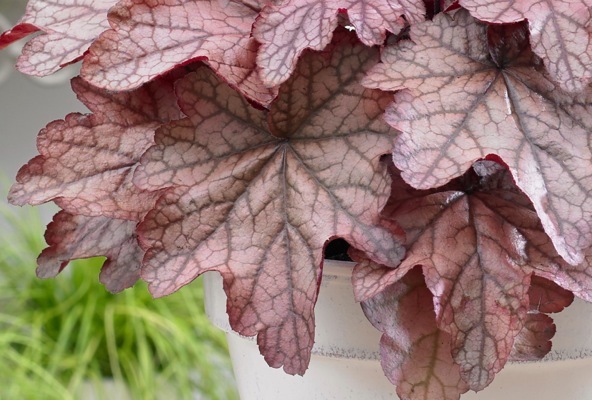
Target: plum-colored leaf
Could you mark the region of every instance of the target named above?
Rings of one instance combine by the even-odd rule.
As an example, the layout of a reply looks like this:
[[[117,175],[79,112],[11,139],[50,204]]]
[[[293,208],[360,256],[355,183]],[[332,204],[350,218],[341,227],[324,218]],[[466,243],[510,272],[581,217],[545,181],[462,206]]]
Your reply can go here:
[[[435,296],[435,305],[439,328],[450,333],[453,339],[453,354],[456,361],[461,365],[463,377],[474,390],[484,389],[492,380],[494,376],[504,365],[511,351],[514,338],[521,329],[528,303],[526,293],[531,275],[519,267],[522,249],[515,246],[522,241],[519,233],[506,221],[501,218],[477,196],[467,196],[458,192],[444,192],[431,195],[414,205],[408,204],[407,215],[408,221],[398,220],[402,225],[411,222],[412,218],[422,225],[422,230],[409,250],[408,256],[399,268],[423,264],[428,286]]]
[[[42,278],[54,277],[65,268],[70,260],[99,256],[107,257],[100,274],[100,280],[110,292],[119,292],[133,285],[140,278],[140,269],[143,253],[137,242],[136,229],[137,222],[133,221],[100,217],[90,217],[71,214],[60,210],[48,226],[45,237],[49,247],[42,252],[38,259],[37,275]]]
[[[116,218],[138,220],[152,207],[158,194],[138,189],[132,182],[132,174],[143,152],[153,144],[154,131],[162,124],[181,116],[173,89],[173,79],[165,77],[131,92],[113,93],[95,88],[78,78],[73,80],[72,85],[82,102],[95,113],[89,115],[69,114],[66,119],[53,122],[40,132],[37,145],[41,154],[34,158],[19,171],[16,184],[10,189],[9,200],[15,204],[38,204],[53,200],[69,212],[91,216],[101,215]]]
[[[4,33],[0,37],[0,49],[36,31],[43,31],[43,35],[36,36],[25,45],[16,67],[22,72],[30,75],[43,76],[48,75],[71,63],[80,59],[87,50],[90,45],[101,33],[109,28],[107,17],[108,11],[118,0],[62,0],[58,2],[49,0],[29,0],[25,15],[13,29]]]
[[[370,322],[383,333],[380,343],[381,363],[386,376],[396,386],[399,397],[406,400],[425,399],[459,399],[461,394],[469,389],[466,383],[461,379],[459,366],[452,360],[449,334],[438,329],[435,318],[431,294],[426,286],[420,268],[414,268],[399,281],[389,286],[377,296],[362,302],[363,309]]]
[[[523,328],[515,338],[512,351],[508,360],[515,361],[536,361],[542,359],[551,349],[552,345],[551,340],[556,331],[556,327],[551,317],[543,313],[534,312],[527,314],[524,323]]]
[[[253,109],[247,101],[204,68],[176,85],[181,108],[188,117],[159,129],[155,139],[157,144],[146,153],[135,175],[135,183],[152,191],[174,184],[138,228],[141,242],[148,249],[142,274],[154,295],[160,296],[173,292],[206,271],[215,270],[222,274],[228,299],[228,310],[232,327],[244,336],[258,335],[259,346],[269,364],[292,374],[305,372],[314,338],[314,306],[320,281],[324,245],[330,239],[341,237],[383,263],[394,265],[400,260],[402,248],[387,232],[377,226],[379,211],[387,200],[389,181],[387,171],[379,160],[381,155],[390,152],[396,133],[382,120],[381,115],[391,96],[380,91],[366,90],[358,84],[360,76],[377,60],[377,52],[356,43],[355,37],[343,36],[323,53],[306,55],[292,78],[281,87],[279,96],[269,111]]]
[[[459,0],[441,0],[439,1],[440,5],[440,9],[444,12],[448,12],[453,11],[459,8]]]
[[[452,336],[454,360],[461,365],[463,379],[475,390],[484,388],[507,361],[514,346],[514,338],[520,333],[522,354],[533,358],[541,354],[526,351],[528,346],[537,349],[544,335],[535,335],[537,324],[521,334],[528,310],[532,308],[533,296],[538,296],[544,311],[551,310],[551,302],[557,302],[557,306],[569,304],[571,294],[537,277],[530,287],[531,274],[536,273],[561,285],[566,289],[579,293],[589,292],[592,287],[589,262],[573,267],[561,260],[544,231],[528,198],[518,190],[506,169],[490,161],[480,161],[469,172],[441,188],[423,191],[411,189],[397,174],[393,173],[392,194],[382,214],[396,221],[405,231],[407,256],[397,268],[390,269],[363,259],[360,253],[352,252],[355,260],[360,262],[354,270],[354,288],[358,298],[364,298],[381,292],[415,266],[422,265],[428,286],[433,295],[438,326]]]
[[[425,20],[425,9],[423,1],[411,0],[342,0],[338,1],[326,0],[285,0],[265,5],[253,28],[253,36],[262,44],[257,57],[257,63],[261,68],[261,74],[264,82],[269,86],[279,85],[290,76],[302,51],[306,49],[321,50],[331,42],[333,32],[338,25],[338,12],[345,10],[360,40],[368,46],[379,45],[384,42],[387,31],[398,33],[405,25],[404,15],[411,24]]]
[[[530,308],[534,311],[542,313],[556,313],[561,311],[572,303],[574,299],[574,296],[572,292],[561,287],[552,281],[534,275],[531,280],[531,285],[529,289]]]
[[[348,253],[350,257],[356,264],[353,271],[352,280],[356,301],[361,302],[377,295],[390,285],[398,281],[414,267],[412,264],[407,264],[394,269],[378,264],[368,258],[363,252],[356,249],[350,249]],[[439,193],[448,189],[458,189],[458,183],[454,181],[444,187],[428,190],[418,190],[410,186],[403,180],[399,172],[390,161],[388,166],[391,177],[391,193],[388,202],[381,214],[390,220],[402,203],[412,204],[419,201],[427,195]],[[479,162],[472,167],[491,180],[504,168],[493,162]],[[410,229],[410,224],[404,224],[406,230],[396,236],[404,238],[404,242],[408,245],[413,243],[416,239],[416,235],[421,231],[421,221],[419,221],[419,229]],[[381,220],[382,225],[386,223]],[[401,226],[396,225],[400,230]]]
[[[552,319],[545,313],[554,313],[559,312],[572,303],[574,298],[573,293],[563,288],[551,281],[534,275],[531,280],[531,284],[528,293],[530,305],[530,310],[527,315],[522,329],[516,337],[514,343],[512,351],[509,359],[513,361],[533,361],[540,360],[550,352],[552,345],[551,340],[557,330]]]
[[[581,91],[589,83],[592,76],[592,40],[590,26],[592,18],[592,6],[589,1],[581,0],[460,0],[460,4],[465,8],[475,17],[481,20],[494,23],[510,23],[517,22],[527,19],[533,51],[542,58],[553,79],[560,83],[561,87],[569,91]]]
[[[25,23],[19,23],[11,29],[2,33],[0,36],[0,50],[5,48],[11,44],[31,34],[39,31],[38,27]]]
[[[462,9],[453,15],[439,14],[430,22],[411,26],[411,36],[415,44],[409,42],[388,48],[383,55],[383,63],[372,70],[365,81],[367,86],[391,90],[409,88],[396,94],[395,102],[387,111],[387,122],[403,131],[395,146],[394,160],[407,182],[418,188],[437,187],[464,173],[474,161],[495,153],[507,164],[517,184],[531,199],[546,231],[560,255],[575,266],[583,261],[583,250],[592,245],[592,157],[590,133],[592,126],[592,89],[575,97],[567,94],[554,85],[541,67],[539,59],[529,50],[525,25],[487,26],[476,21]]]
[[[84,61],[81,76],[97,86],[113,90],[127,90],[135,88],[176,67],[194,60],[205,60],[229,83],[253,100],[267,106],[275,96],[277,90],[265,88],[255,70],[255,61],[258,44],[250,37],[251,27],[258,13],[258,4],[251,4],[247,1],[232,1],[225,4],[218,0],[122,0],[109,12],[109,20],[114,29],[105,32],[91,47]]]

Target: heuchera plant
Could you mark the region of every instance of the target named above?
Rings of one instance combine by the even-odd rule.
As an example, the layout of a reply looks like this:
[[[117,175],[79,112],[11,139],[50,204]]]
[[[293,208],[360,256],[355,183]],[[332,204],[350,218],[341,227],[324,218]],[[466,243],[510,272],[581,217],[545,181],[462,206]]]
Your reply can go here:
[[[155,297],[170,294],[209,270],[223,275],[231,326],[242,335],[255,336],[266,362],[293,375],[306,372],[314,339],[314,308],[322,275],[324,250],[331,239],[342,238],[350,244],[350,257],[357,262],[352,278],[355,293],[370,321],[383,333],[380,345],[383,369],[402,399],[455,399],[468,390],[483,390],[509,360],[536,360],[545,356],[556,328],[548,314],[563,310],[576,296],[592,302],[592,4],[587,0],[445,0],[425,3],[419,0],[30,0],[24,18],[0,38],[0,48],[40,30],[25,46],[17,67],[26,74],[46,75],[82,59],[81,76],[72,80],[72,88],[91,114],[71,114],[46,126],[38,135],[39,154],[21,169],[8,197],[14,205],[55,202],[62,208],[45,233],[49,247],[39,257],[39,276],[56,276],[72,259],[100,255],[107,257],[100,279],[114,293],[144,278]]]

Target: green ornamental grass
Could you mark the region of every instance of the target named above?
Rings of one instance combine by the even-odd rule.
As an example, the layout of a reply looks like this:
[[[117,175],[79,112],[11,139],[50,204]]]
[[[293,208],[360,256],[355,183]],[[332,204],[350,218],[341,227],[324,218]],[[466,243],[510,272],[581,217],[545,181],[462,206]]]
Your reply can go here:
[[[207,322],[203,306],[203,293],[200,281],[166,298],[153,300],[142,282],[118,295],[108,293],[98,281],[98,273],[103,260],[99,258],[75,261],[57,279],[41,280],[35,276],[36,256],[45,245],[40,216],[31,209],[16,210],[1,202],[0,257],[0,399],[115,399],[237,399],[223,334]]]

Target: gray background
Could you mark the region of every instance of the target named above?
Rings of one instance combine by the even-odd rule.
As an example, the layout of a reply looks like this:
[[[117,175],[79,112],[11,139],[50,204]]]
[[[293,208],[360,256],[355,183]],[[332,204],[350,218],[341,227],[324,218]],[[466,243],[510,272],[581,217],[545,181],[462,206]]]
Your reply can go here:
[[[30,77],[22,74],[14,68],[17,54],[26,39],[0,51],[0,71],[9,62],[12,66],[4,71],[5,79],[1,79],[0,72],[0,175],[6,177],[11,184],[14,180],[18,169],[31,158],[38,154],[36,147],[36,135],[46,124],[54,120],[64,118],[69,112],[87,112],[86,108],[80,104],[70,89],[68,77],[76,75],[77,66],[71,67],[55,76],[44,79]],[[17,0],[0,0],[0,12],[4,17],[4,21],[12,24],[16,23],[24,11],[25,1]],[[54,208],[44,206],[41,211],[46,221],[53,212]],[[7,182],[1,182],[2,201],[6,202]]]

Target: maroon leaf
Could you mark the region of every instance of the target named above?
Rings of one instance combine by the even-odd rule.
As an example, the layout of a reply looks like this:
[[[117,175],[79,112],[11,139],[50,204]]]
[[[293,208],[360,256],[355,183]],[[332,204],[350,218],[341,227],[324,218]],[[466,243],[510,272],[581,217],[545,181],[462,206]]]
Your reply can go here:
[[[560,255],[570,264],[577,265],[583,261],[583,250],[592,245],[592,156],[589,133],[592,128],[592,89],[577,97],[569,96],[554,85],[540,67],[538,59],[528,50],[527,33],[523,24],[502,28],[480,24],[462,9],[452,16],[440,14],[431,22],[415,25],[410,29],[414,45],[409,42],[388,48],[383,55],[383,62],[370,73],[365,81],[368,86],[391,90],[409,88],[396,95],[396,102],[387,111],[387,122],[403,131],[395,146],[394,160],[407,182],[418,188],[437,187],[464,173],[474,161],[492,154],[498,155],[509,168],[517,184],[531,199],[546,231]]]
[[[440,0],[440,9],[445,12],[448,12],[453,11],[459,8],[459,0]]]
[[[45,237],[49,247],[42,252],[38,259],[37,275],[42,278],[54,277],[65,268],[71,260],[105,255],[107,259],[101,270],[100,280],[110,292],[119,292],[133,285],[140,278],[140,269],[143,253],[138,244],[135,231],[137,222],[133,221],[114,219],[103,217],[89,217],[70,214],[63,210],[55,215],[53,220],[48,226]]]
[[[250,36],[251,27],[257,15],[258,3],[246,1],[232,1],[227,4],[217,0],[122,0],[110,11],[109,20],[114,29],[106,32],[94,43],[84,61],[81,76],[97,86],[113,90],[127,90],[135,88],[176,67],[194,60],[204,60],[226,80],[250,98],[265,105],[270,103],[278,91],[264,87],[255,71],[257,44]]]
[[[574,299],[574,294],[570,291],[562,288],[554,282],[534,275],[531,280],[531,285],[529,289],[530,308],[534,311],[542,313],[556,313],[561,311],[572,303]]]
[[[513,361],[536,361],[542,359],[551,349],[552,345],[551,340],[556,331],[556,327],[553,322],[552,318],[545,314],[536,312],[527,314],[525,319],[523,328],[516,337],[514,341],[512,352],[509,359]]]
[[[334,31],[338,24],[338,12],[345,9],[360,40],[368,46],[379,45],[385,41],[386,31],[397,33],[405,26],[404,15],[411,24],[425,20],[425,10],[423,1],[411,0],[343,0],[337,1],[319,0],[286,0],[266,5],[262,11],[253,28],[253,35],[262,45],[257,58],[257,64],[261,67],[263,80],[269,86],[279,85],[290,76],[302,51],[306,49],[321,50],[330,43]]]
[[[466,383],[461,379],[459,366],[452,360],[450,344],[451,339],[448,334],[438,329],[436,324],[431,294],[426,286],[420,268],[413,269],[399,281],[389,286],[374,298],[362,302],[363,309],[370,322],[383,333],[380,344],[381,363],[386,376],[397,388],[397,393],[400,398],[409,400],[420,399],[459,399],[461,394],[469,389]]]
[[[579,91],[583,90],[592,77],[592,41],[590,27],[590,21],[592,17],[592,8],[588,0],[460,0],[460,4],[478,19],[494,23],[508,23],[517,22],[527,19],[533,51],[542,58],[553,79],[560,83],[561,87],[569,91]]]
[[[16,66],[21,72],[32,75],[41,76],[48,75],[67,65],[80,59],[87,50],[93,40],[97,38],[99,34],[108,29],[107,13],[110,7],[115,4],[118,0],[62,0],[58,2],[49,0],[30,0],[25,15],[13,29],[4,33],[0,37],[0,49],[36,31],[42,30],[45,34],[34,37],[25,46]]]
[[[82,102],[95,112],[91,115],[71,114],[63,120],[53,122],[40,132],[38,139],[38,148],[41,155],[34,158],[19,171],[16,184],[11,188],[9,199],[14,204],[38,204],[54,200],[63,208],[76,214],[138,220],[153,206],[158,193],[138,189],[131,181],[132,174],[141,156],[153,143],[154,130],[163,123],[181,117],[172,87],[173,79],[163,78],[132,92],[112,93],[97,89],[78,78],[72,81],[73,88]]]
[[[363,89],[358,83],[360,76],[377,60],[378,52],[357,44],[355,39],[343,35],[323,53],[306,55],[292,79],[282,86],[279,97],[269,112],[254,109],[247,101],[205,69],[189,76],[177,85],[181,108],[189,118],[169,124],[158,131],[155,146],[146,153],[134,181],[145,189],[154,190],[173,185],[139,227],[140,240],[148,249],[142,274],[154,295],[161,296],[175,291],[205,271],[216,270],[222,274],[228,299],[228,310],[232,327],[244,336],[258,335],[259,346],[269,364],[293,374],[302,374],[307,367],[314,338],[314,306],[320,281],[324,245],[330,239],[341,237],[382,262],[395,266],[403,251],[387,232],[377,227],[378,215],[388,196],[388,173],[378,159],[390,151],[395,133],[380,117],[390,96],[381,92]]]
[[[542,359],[551,349],[552,345],[551,340],[556,331],[556,327],[553,322],[552,318],[545,314],[559,312],[571,304],[574,298],[573,293],[562,288],[553,282],[535,275],[531,280],[531,285],[528,292],[530,304],[530,310],[526,317],[523,328],[516,337],[514,343],[512,351],[509,359],[513,361],[534,361]]]
[[[510,353],[514,338],[521,329],[528,303],[526,293],[530,275],[519,268],[521,250],[514,245],[521,240],[511,226],[475,196],[455,195],[451,192],[429,196],[413,210],[408,210],[409,217],[429,216],[432,222],[423,224],[427,227],[409,249],[409,255],[399,268],[423,264],[428,286],[435,296],[435,305],[438,325],[441,329],[450,333],[453,339],[453,353],[455,361],[461,365],[463,378],[475,390],[483,389],[492,381],[495,374],[503,367]],[[449,252],[454,247],[454,253]]]

